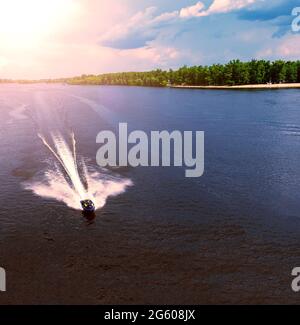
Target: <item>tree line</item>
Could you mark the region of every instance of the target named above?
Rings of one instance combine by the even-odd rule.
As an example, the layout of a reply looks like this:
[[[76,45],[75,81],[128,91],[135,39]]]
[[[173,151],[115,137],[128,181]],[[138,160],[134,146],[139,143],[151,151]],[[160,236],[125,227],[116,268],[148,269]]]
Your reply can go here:
[[[209,66],[194,66],[190,67],[184,66],[177,70],[171,70],[166,71],[158,69],[153,71],[143,72],[133,72],[113,73],[97,75],[84,75],[63,80],[69,84],[103,85],[117,85],[140,86],[145,86],[164,87],[170,85],[205,86],[229,86],[274,83],[300,83],[300,61],[287,61],[279,60],[271,62],[264,60],[253,60],[249,62],[243,62],[239,60],[233,60],[226,64],[216,64]]]
[[[184,66],[176,70],[171,69],[167,71],[159,69],[146,72],[132,72],[112,73],[96,75],[84,75],[72,78],[33,80],[18,80],[17,82],[24,83],[34,83],[38,82],[55,83],[67,83],[73,85],[116,85],[141,86],[164,87],[174,85],[199,86],[228,86],[258,84],[275,83],[300,83],[300,61],[288,61],[278,60],[273,62],[264,60],[253,60],[249,62],[243,62],[239,60],[233,60],[226,64],[214,64],[210,66],[194,66],[190,67]],[[15,80],[0,79],[0,82],[16,82]]]

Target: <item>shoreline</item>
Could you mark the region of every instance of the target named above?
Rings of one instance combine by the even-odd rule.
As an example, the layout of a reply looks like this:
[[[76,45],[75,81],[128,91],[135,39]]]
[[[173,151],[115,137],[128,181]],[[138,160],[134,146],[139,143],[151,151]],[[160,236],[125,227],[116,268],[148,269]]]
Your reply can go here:
[[[284,84],[259,84],[247,85],[227,86],[193,86],[175,85],[169,86],[169,88],[186,89],[223,89],[227,90],[230,89],[234,90],[245,89],[249,90],[250,89],[300,89],[300,83],[288,83]]]
[[[248,90],[267,89],[265,90],[272,89],[300,89],[300,83],[271,84],[255,84],[247,85],[225,86],[203,86],[199,85],[195,86],[189,85],[175,85],[161,86],[129,85],[120,85],[114,84],[116,85],[102,84],[77,83],[59,82],[45,82],[41,81],[31,82],[20,82],[17,81],[13,82],[1,82],[0,85],[24,85],[47,84],[58,84],[72,86],[96,86],[100,87],[103,86],[134,87],[140,87],[163,88],[186,89],[219,90]]]

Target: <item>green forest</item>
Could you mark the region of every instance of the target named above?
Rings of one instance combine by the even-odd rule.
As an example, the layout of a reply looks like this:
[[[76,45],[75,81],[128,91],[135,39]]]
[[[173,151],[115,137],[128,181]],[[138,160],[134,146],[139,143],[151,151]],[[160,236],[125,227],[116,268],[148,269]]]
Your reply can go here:
[[[253,60],[249,62],[243,62],[239,60],[233,60],[226,64],[216,64],[209,66],[202,66],[182,67],[177,70],[171,70],[165,71],[160,69],[144,72],[132,72],[112,73],[96,75],[84,75],[71,78],[32,80],[17,80],[21,83],[34,83],[38,82],[57,83],[67,83],[73,85],[116,85],[139,86],[164,87],[169,86],[230,86],[262,84],[273,83],[271,84],[288,83],[300,83],[300,61],[287,61],[279,60],[271,62],[264,60]],[[0,82],[15,82],[15,80],[0,79]]]
[[[229,86],[273,83],[300,83],[300,61],[288,61],[278,60],[273,62],[262,60],[253,60],[249,62],[243,62],[239,60],[233,60],[228,63],[223,65],[219,64],[215,64],[210,66],[195,66],[189,67],[185,66],[177,70],[171,70],[165,71],[158,69],[153,71],[143,72],[133,72],[113,73],[97,75],[83,75],[79,77],[64,79],[64,81],[70,84],[105,85],[153,86],[154,87],[162,87],[174,85],[199,86]]]

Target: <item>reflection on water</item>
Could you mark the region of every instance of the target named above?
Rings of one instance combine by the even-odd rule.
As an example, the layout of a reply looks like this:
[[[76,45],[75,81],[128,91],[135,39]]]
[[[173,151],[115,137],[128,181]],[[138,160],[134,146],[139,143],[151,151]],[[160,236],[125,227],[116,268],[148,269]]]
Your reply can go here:
[[[89,225],[93,224],[94,220],[96,217],[96,213],[94,212],[82,211],[82,214],[83,216],[87,221]]]

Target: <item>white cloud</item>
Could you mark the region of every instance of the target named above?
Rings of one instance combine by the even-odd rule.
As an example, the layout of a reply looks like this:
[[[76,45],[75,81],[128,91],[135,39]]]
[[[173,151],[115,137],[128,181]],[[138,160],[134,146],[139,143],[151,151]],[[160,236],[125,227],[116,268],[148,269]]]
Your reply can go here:
[[[170,46],[165,46],[161,44],[152,44],[154,45],[143,47],[143,48],[124,50],[113,50],[117,51],[119,58],[123,58],[119,61],[131,62],[132,70],[141,71],[160,68],[162,69],[177,68],[185,63],[195,64],[199,64],[204,55],[198,51],[192,51],[188,49],[182,49]],[[127,72],[130,68],[126,70]]]
[[[204,4],[200,1],[194,5],[189,7],[183,8],[180,11],[180,17],[185,18],[198,17],[211,15],[215,14],[226,13],[237,10],[239,10],[253,4],[259,1],[264,1],[262,0],[214,0],[211,4],[208,9],[204,10]]]
[[[300,55],[300,35],[293,35],[282,41],[282,43],[278,46],[277,51],[278,54],[282,57],[286,57],[295,59],[299,59]]]
[[[145,61],[145,60],[152,63],[155,67],[162,66],[167,63],[170,63],[170,61],[179,59],[181,56],[180,51],[175,48],[169,47],[164,47],[161,46],[157,47],[145,47],[136,49],[119,51],[119,53],[121,57],[135,57],[137,61]]]
[[[250,5],[254,4],[258,0],[214,0],[214,1],[209,8],[209,9],[204,12],[203,11],[203,15],[209,15],[223,13],[227,13],[232,11],[239,10]]]
[[[202,14],[201,13],[205,6],[204,5],[202,2],[199,2],[194,5],[189,7],[183,8],[180,11],[180,16],[181,18],[198,17]]]
[[[109,47],[124,48],[133,48],[142,47],[146,41],[150,39],[154,36],[153,33],[154,32],[152,28],[158,23],[162,22],[159,20],[160,16],[155,17],[155,13],[157,9],[156,7],[149,7],[142,11],[137,13],[125,22],[116,25],[108,31],[102,35],[100,39],[100,43]]]
[[[260,58],[277,59],[281,59],[283,58],[291,60],[298,60],[300,56],[300,35],[290,35],[286,37],[279,40],[278,39],[274,40],[273,39],[273,44],[271,44],[260,51],[259,52],[257,56]]]
[[[126,21],[116,25],[103,35],[99,40],[101,45],[114,48],[125,49],[130,49],[143,47],[155,39],[156,39],[163,29],[169,26],[175,26],[177,27],[191,19],[195,17],[200,17],[223,13],[227,13],[232,11],[239,10],[261,0],[214,0],[207,10],[204,3],[200,1],[193,5],[170,12],[166,12],[156,16],[157,8],[155,7],[149,7],[144,10],[137,13]]]
[[[181,20],[198,16],[204,8],[203,2],[199,2],[194,5],[170,12],[166,12],[156,16],[157,8],[155,7],[149,7],[144,10],[137,13],[125,22],[118,24],[107,32],[100,38],[100,42],[102,45],[114,48],[127,49],[143,47],[150,41],[152,41],[160,32],[162,28],[176,23]]]

